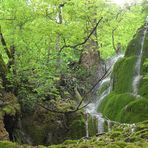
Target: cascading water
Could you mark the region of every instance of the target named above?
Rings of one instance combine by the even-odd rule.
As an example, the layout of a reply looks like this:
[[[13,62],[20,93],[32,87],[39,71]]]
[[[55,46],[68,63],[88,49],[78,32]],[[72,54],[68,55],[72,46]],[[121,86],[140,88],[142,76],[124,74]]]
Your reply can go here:
[[[100,82],[98,90],[99,89],[101,89],[101,85],[102,86],[107,83],[109,83],[109,84],[108,88],[103,91],[98,97],[97,95],[97,101],[89,104],[86,108],[87,119],[86,120],[86,137],[90,136],[89,135],[88,124],[88,114],[96,119],[97,119],[98,124],[97,125],[98,134],[100,134],[104,133],[104,123],[106,119],[103,118],[101,113],[99,113],[98,114],[97,109],[100,105],[100,104],[105,97],[109,94],[112,89],[112,83],[111,74],[108,74],[108,76]],[[122,55],[124,54],[121,54],[117,55],[112,58],[106,62],[106,64],[107,68],[111,67],[110,70],[111,72],[112,70],[114,65],[118,60],[119,59],[124,56]],[[110,125],[110,120],[107,120],[108,128],[109,131],[111,127],[110,128],[111,123]]]
[[[147,16],[145,25],[142,33],[143,33],[142,37],[141,38],[141,47],[139,55],[138,55],[135,67],[135,74],[132,85],[133,90],[133,94],[137,96],[138,94],[138,89],[140,81],[140,80],[142,77],[140,73],[141,67],[141,63],[142,59],[143,51],[144,42],[148,26],[148,16]]]
[[[104,122],[106,121],[108,129],[109,132],[111,129],[112,123],[116,123],[118,122],[111,121],[102,117],[102,114],[97,112],[97,110],[99,107],[103,99],[112,91],[113,81],[111,78],[111,74],[109,74],[105,79],[98,84],[98,90],[100,90],[102,86],[106,83],[109,83],[108,87],[98,96],[96,98],[97,101],[95,101],[87,106],[86,109],[87,119],[89,115],[96,118],[98,122],[98,134],[102,134],[104,131]],[[147,16],[145,25],[143,30],[142,31],[141,43],[141,47],[138,57],[137,55],[137,59],[135,67],[135,75],[133,81],[132,88],[133,86],[133,94],[137,96],[138,94],[138,88],[140,81],[141,77],[142,77],[140,73],[141,67],[141,63],[143,54],[144,42],[145,38],[148,28],[148,16]],[[124,56],[122,54],[118,54],[120,55],[117,55],[106,62],[107,70],[110,66],[111,67],[110,72],[112,71],[114,65],[118,60],[119,59]],[[132,127],[132,132],[133,132],[135,128],[134,124],[132,125],[128,125]],[[87,137],[89,136],[89,132],[88,128],[87,129]],[[87,121],[87,127],[88,127],[88,118]]]

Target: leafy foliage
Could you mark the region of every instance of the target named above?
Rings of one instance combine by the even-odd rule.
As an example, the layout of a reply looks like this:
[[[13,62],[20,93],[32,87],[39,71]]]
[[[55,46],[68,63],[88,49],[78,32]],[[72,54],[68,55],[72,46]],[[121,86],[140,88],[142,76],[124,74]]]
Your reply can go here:
[[[97,30],[97,41],[99,45],[99,49],[103,58],[106,58],[114,53],[111,36],[112,36],[112,30],[116,28],[115,35],[115,44],[120,42],[124,51],[128,42],[132,37],[136,30],[143,22],[146,15],[147,4],[145,3],[132,6],[128,6],[123,9],[113,4],[109,4],[104,0],[94,0],[90,1],[80,0],[41,0],[22,0],[18,2],[17,0],[7,0],[1,1],[0,8],[0,22],[2,33],[3,33],[8,46],[15,45],[15,63],[11,68],[11,70],[7,77],[9,78],[14,89],[17,89],[17,94],[24,104],[31,104],[39,99],[60,98],[60,90],[57,86],[63,73],[65,76],[70,75],[75,78],[79,75],[80,77],[73,81],[74,85],[78,85],[80,81],[81,76],[87,73],[80,68],[74,70],[68,66],[73,62],[78,63],[84,46],[80,46],[75,49],[69,48],[64,48],[60,53],[60,48],[65,45],[75,45],[83,41],[94,24],[94,20],[98,20],[103,16],[103,20]],[[2,54],[3,58],[7,63],[8,59],[3,49],[2,45],[0,45],[0,51]],[[60,23],[60,18],[63,21]],[[13,72],[15,68],[15,73]]]

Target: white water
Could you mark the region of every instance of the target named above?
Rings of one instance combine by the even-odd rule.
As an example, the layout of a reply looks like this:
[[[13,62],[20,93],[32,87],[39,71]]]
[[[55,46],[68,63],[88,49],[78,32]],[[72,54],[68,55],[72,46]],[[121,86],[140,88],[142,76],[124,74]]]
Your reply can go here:
[[[111,121],[109,120],[107,120],[108,131],[111,131]]]
[[[98,122],[97,127],[98,134],[100,134],[104,133],[104,123],[106,120],[108,125],[108,129],[110,132],[111,128],[110,120],[107,120],[102,117],[102,114],[97,112],[97,110],[100,105],[100,104],[105,97],[109,94],[112,89],[112,83],[111,74],[109,75],[104,79],[100,82],[99,87],[99,88],[106,83],[109,83],[109,87],[103,92],[102,93],[101,95],[97,97],[97,101],[89,104],[86,108],[87,119],[86,120],[86,137],[89,137],[88,122],[88,115],[89,115],[96,118]],[[123,54],[121,54],[114,56],[114,57],[107,61],[107,70],[110,66],[111,68],[110,70],[112,71],[114,65],[118,60],[119,59],[123,57]]]
[[[89,138],[89,133],[88,120],[88,113],[86,113],[86,120],[85,124],[86,130],[86,138]]]
[[[108,132],[109,131],[111,130],[112,123],[116,123],[116,122],[108,120],[103,118],[101,113],[98,113],[97,110],[99,107],[103,99],[112,91],[113,81],[111,78],[111,74],[108,76],[98,84],[99,88],[97,89],[101,89],[101,86],[105,84],[105,83],[109,83],[109,87],[105,90],[104,91],[101,95],[97,96],[97,101],[92,103],[87,106],[86,111],[87,116],[86,125],[86,137],[89,137],[88,123],[88,119],[89,115],[96,118],[98,122],[98,134],[100,134],[104,133],[104,122],[107,121]],[[135,67],[135,75],[133,79],[133,85],[132,83],[133,89],[133,93],[134,95],[138,95],[138,88],[141,77],[142,77],[140,73],[141,67],[141,63],[142,59],[143,51],[145,36],[147,31],[148,25],[148,18],[147,16],[146,21],[142,34],[143,32],[143,34],[141,38],[141,47],[139,55],[138,55]],[[119,54],[107,61],[106,64],[107,70],[110,66],[112,71],[114,64],[124,55],[120,54]],[[135,128],[135,126],[133,125],[128,125],[132,127],[132,132],[134,132]]]
[[[140,80],[142,77],[142,75],[140,73],[141,67],[141,63],[143,52],[144,42],[148,26],[148,16],[147,16],[145,25],[142,33],[143,33],[142,37],[141,38],[141,45],[140,54],[138,55],[135,67],[135,74],[132,85],[133,91],[133,93],[136,97],[138,94],[138,89],[140,81]]]

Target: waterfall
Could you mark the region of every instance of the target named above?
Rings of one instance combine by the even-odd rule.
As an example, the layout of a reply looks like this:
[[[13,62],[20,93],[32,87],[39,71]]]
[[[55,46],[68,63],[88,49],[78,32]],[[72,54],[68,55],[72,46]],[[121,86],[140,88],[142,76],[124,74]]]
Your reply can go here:
[[[102,101],[112,90],[113,83],[113,79],[111,78],[111,74],[108,74],[108,76],[98,84],[98,90],[100,90],[101,94],[99,94],[96,98],[97,101],[95,101],[89,104],[86,108],[86,113],[90,115],[91,116],[96,118],[98,122],[98,134],[100,134],[104,133],[104,123],[108,124],[107,125],[108,131],[112,130],[111,129],[112,124],[116,123],[118,122],[108,120],[108,119],[103,118],[102,114],[98,112],[97,111]],[[133,83],[132,85],[133,89],[133,93],[134,95],[138,95],[138,87],[141,77],[142,77],[140,73],[142,57],[143,55],[144,42],[148,26],[148,16],[147,16],[145,25],[143,30],[142,31],[141,43],[141,47],[138,57],[137,55],[137,59],[135,67],[135,75],[133,79]],[[121,54],[120,54],[113,57],[109,60],[106,63],[107,70],[110,66],[111,68],[109,73],[112,72],[113,67],[116,62],[121,58],[124,56]],[[107,85],[106,89],[102,92],[101,91],[101,87],[105,85],[105,83],[108,83],[110,85]],[[87,127],[87,135],[85,136],[89,136],[89,131]],[[88,119],[87,117],[87,122],[86,126],[88,127]],[[134,130],[134,126],[132,126],[132,133]]]
[[[88,120],[88,113],[86,113],[86,119],[85,123],[86,131],[86,138],[89,138],[89,133]]]
[[[138,89],[140,81],[140,80],[142,77],[141,72],[140,74],[141,68],[141,64],[143,53],[144,42],[148,26],[148,16],[147,16],[145,25],[142,33],[143,33],[142,37],[141,38],[141,47],[140,52],[137,58],[137,60],[135,66],[135,76],[134,76],[132,85],[133,91],[133,93],[136,97],[138,94]]]
[[[107,120],[107,123],[108,131],[111,131],[111,121],[109,120]]]
[[[106,120],[108,124],[108,130],[110,130],[110,121],[103,118],[102,114],[97,112],[97,109],[100,105],[103,99],[111,92],[112,88],[112,82],[111,75],[110,73],[107,77],[100,82],[98,90],[99,89],[101,89],[101,85],[102,87],[105,83],[109,83],[109,85],[107,89],[106,89],[98,96],[96,98],[97,101],[90,103],[86,108],[87,119],[86,120],[86,137],[90,136],[89,135],[88,124],[88,115],[92,116],[93,118],[94,116],[96,120],[97,118],[97,129],[98,135],[104,133],[104,124]],[[121,54],[117,55],[107,61],[106,64],[107,68],[111,67],[110,71],[112,71],[114,65],[118,60],[119,59],[124,56],[122,55],[124,54]]]

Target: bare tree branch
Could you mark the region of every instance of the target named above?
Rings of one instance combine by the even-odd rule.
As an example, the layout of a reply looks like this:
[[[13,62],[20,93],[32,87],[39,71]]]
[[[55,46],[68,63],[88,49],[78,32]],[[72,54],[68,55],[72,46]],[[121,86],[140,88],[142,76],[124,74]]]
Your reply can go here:
[[[63,52],[61,51],[65,48],[75,48],[82,45],[86,43],[94,32],[97,28],[101,21],[102,21],[103,17],[101,17],[98,22],[97,22],[95,26],[90,33],[85,39],[84,41],[75,45],[66,45],[66,44],[62,47],[60,48],[59,52]]]
[[[81,106],[82,104],[85,100],[88,94],[90,94],[93,90],[98,84],[100,82],[110,74],[112,72],[109,72],[111,68],[111,67],[107,70],[106,70],[102,77],[94,84],[88,92],[84,95],[79,103],[75,109],[70,111],[67,111],[63,112],[65,111],[60,111],[52,109],[49,108],[45,106],[40,103],[36,104],[38,105],[49,111],[54,113],[67,114],[73,113],[78,111],[84,108],[89,104],[90,104],[91,100],[87,101],[89,102],[85,104],[86,105]]]
[[[105,78],[108,73],[111,74],[109,72],[111,68],[111,67],[107,70],[106,71],[103,75],[92,87],[89,91],[85,94],[80,102],[77,107],[76,110],[80,108],[81,105],[89,93],[90,94],[93,90],[98,84],[100,82]]]
[[[55,110],[51,109],[45,106],[40,103],[38,103],[36,104],[43,108],[51,112],[56,113],[64,114],[66,112]]]
[[[0,38],[2,46],[3,46],[6,53],[9,58],[11,58],[11,54],[8,48],[7,49],[7,45],[3,35],[1,31],[1,25],[0,27]]]

